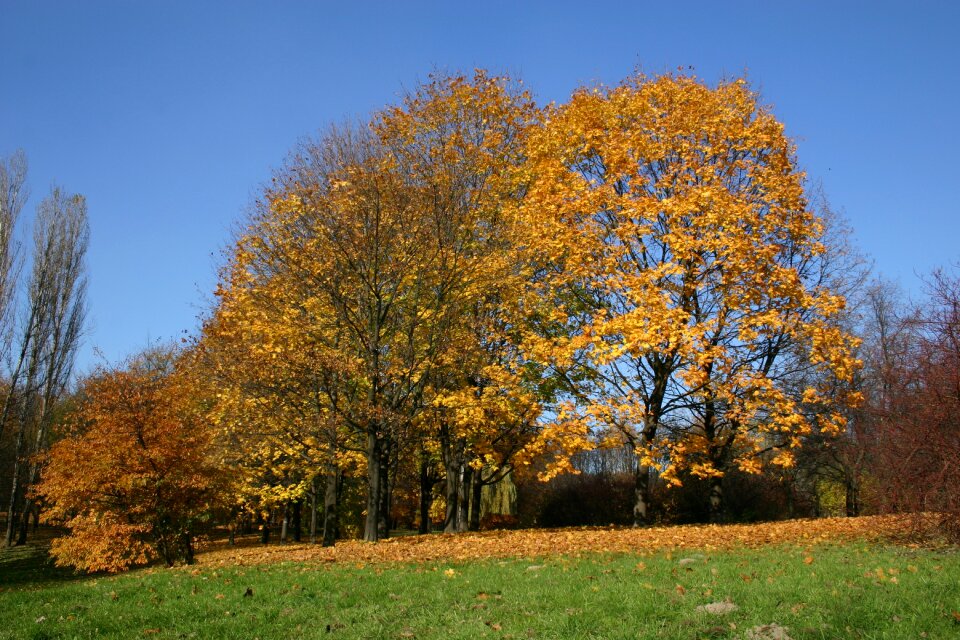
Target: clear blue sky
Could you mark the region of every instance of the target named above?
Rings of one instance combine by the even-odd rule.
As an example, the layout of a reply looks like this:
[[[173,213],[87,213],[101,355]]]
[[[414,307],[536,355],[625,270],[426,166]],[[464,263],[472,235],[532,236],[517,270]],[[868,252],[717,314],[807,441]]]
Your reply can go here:
[[[95,363],[94,346],[113,362],[153,341],[192,330],[216,283],[217,256],[254,193],[297,140],[335,121],[364,115],[388,103],[435,68],[454,70],[482,67],[519,75],[543,101],[563,100],[582,83],[615,83],[639,66],[649,74],[689,66],[706,81],[746,73],[799,144],[799,161],[855,226],[855,240],[882,273],[914,289],[916,274],[959,259],[960,209],[957,205],[960,84],[960,2],[597,2],[240,2],[0,0],[0,156],[22,147],[28,154],[33,195],[28,214],[53,182],[87,196],[91,220],[90,289],[92,327],[80,359],[81,369]]]

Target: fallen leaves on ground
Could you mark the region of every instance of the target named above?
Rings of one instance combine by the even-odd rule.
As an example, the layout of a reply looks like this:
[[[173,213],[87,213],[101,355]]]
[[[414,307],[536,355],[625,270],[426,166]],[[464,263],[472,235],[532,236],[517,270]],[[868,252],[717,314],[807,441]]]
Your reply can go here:
[[[215,566],[254,565],[281,562],[303,562],[372,563],[458,561],[487,558],[528,558],[596,552],[637,552],[682,549],[717,550],[760,547],[781,544],[809,545],[824,542],[857,540],[876,541],[894,538],[903,531],[903,518],[896,516],[871,516],[856,518],[807,519],[744,525],[693,525],[641,528],[595,528],[539,529],[395,537],[375,543],[353,540],[339,542],[333,547],[305,544],[236,547],[220,546],[198,555],[198,564]]]

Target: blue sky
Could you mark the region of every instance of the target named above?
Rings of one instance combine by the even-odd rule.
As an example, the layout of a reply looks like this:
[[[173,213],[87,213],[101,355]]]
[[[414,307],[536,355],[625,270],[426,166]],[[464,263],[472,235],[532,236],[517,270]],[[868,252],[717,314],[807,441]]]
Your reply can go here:
[[[520,76],[542,101],[563,101],[578,84],[615,83],[639,67],[650,74],[687,67],[707,81],[745,73],[798,143],[800,163],[853,225],[857,245],[875,261],[877,271],[915,290],[917,274],[960,259],[960,209],[957,205],[960,83],[960,3],[806,2],[393,2],[373,3],[106,1],[0,0],[0,157],[22,147],[28,155],[33,196],[24,220],[53,183],[87,195],[91,222],[90,278],[91,328],[79,362],[84,370],[99,360],[94,349],[113,362],[153,341],[192,332],[214,289],[220,252],[254,194],[297,140],[334,122],[362,116],[390,102],[434,69],[455,70],[483,67]]]

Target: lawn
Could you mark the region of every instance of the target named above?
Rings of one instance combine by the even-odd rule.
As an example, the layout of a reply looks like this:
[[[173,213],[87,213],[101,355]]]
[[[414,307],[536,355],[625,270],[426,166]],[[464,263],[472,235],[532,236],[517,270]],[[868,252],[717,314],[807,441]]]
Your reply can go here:
[[[24,572],[31,558],[0,555],[0,638],[444,638],[736,638],[760,640],[814,638],[960,638],[960,554],[949,548],[922,548],[893,544],[876,533],[883,528],[875,520],[859,522],[860,536],[847,520],[842,526],[815,522],[735,527],[542,531],[402,539],[376,545],[348,542],[333,552],[300,545],[213,550],[201,556],[199,565],[171,569],[151,568],[116,576],[75,577],[59,572]],[[621,547],[631,539],[658,539],[660,544],[639,544],[630,552]],[[592,548],[607,538],[612,552]]]

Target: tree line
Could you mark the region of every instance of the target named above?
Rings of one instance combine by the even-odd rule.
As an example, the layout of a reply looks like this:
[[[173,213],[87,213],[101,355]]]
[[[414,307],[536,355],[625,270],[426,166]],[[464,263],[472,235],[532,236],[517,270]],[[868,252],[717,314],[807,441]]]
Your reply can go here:
[[[949,305],[937,303],[938,322],[895,334],[900,341],[879,348],[864,306],[867,273],[839,222],[808,183],[782,125],[743,79],[711,85],[684,75],[633,76],[613,87],[581,87],[566,103],[538,106],[520,82],[478,71],[471,75],[437,75],[363,122],[339,125],[298,144],[259,197],[227,255],[212,309],[196,339],[181,350],[154,350],[90,376],[78,389],[45,465],[39,489],[48,519],[70,529],[53,547],[61,561],[89,569],[114,569],[158,557],[191,560],[195,535],[219,522],[233,532],[256,525],[266,541],[277,518],[298,537],[307,513],[311,538],[330,544],[346,534],[377,542],[402,520],[424,533],[436,525],[450,532],[479,528],[485,487],[562,479],[585,473],[584,461],[614,452],[630,487],[621,507],[635,526],[662,519],[663,492],[695,485],[709,521],[728,518],[732,478],[773,473],[799,487],[810,478],[836,477],[857,506],[868,483],[893,487],[879,467],[904,459],[931,461],[943,448],[894,454],[893,414],[909,410],[894,403],[879,411],[875,391],[889,381],[883,403],[938,381],[941,369],[917,370],[912,386],[894,385],[895,369],[875,374],[875,348],[897,366],[941,353]],[[942,492],[924,508],[956,508]],[[915,508],[914,494],[883,508]],[[949,431],[953,415],[946,409],[937,429]],[[948,292],[953,281],[941,274],[937,286]]]

